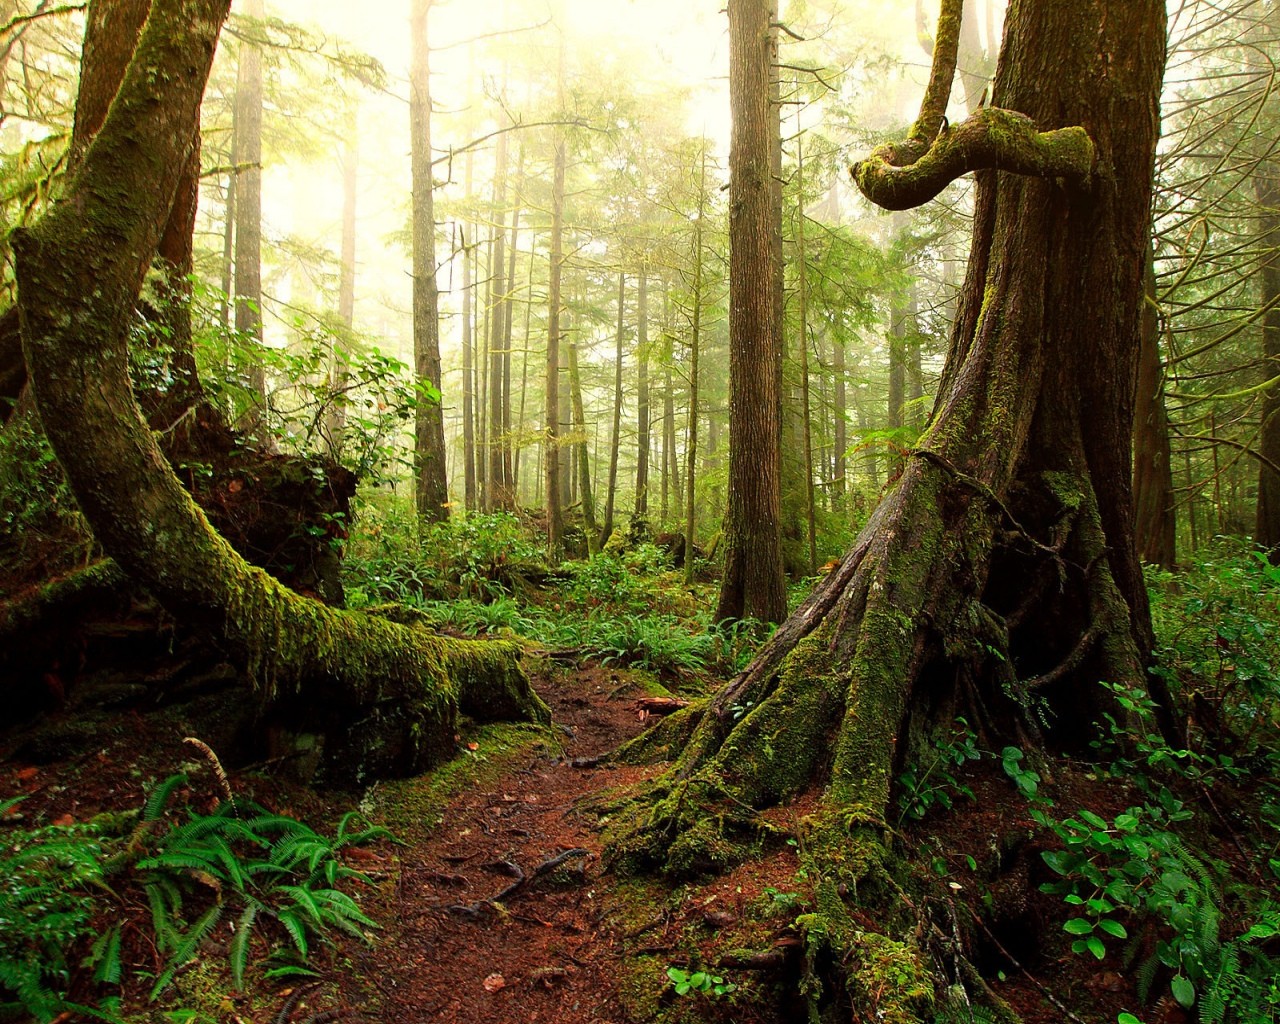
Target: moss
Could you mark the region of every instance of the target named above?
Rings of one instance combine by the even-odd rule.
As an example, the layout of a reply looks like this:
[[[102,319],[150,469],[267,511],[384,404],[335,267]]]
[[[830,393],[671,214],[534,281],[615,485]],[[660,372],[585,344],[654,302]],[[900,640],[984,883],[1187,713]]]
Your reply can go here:
[[[935,1002],[933,978],[918,949],[913,946],[876,933],[862,931],[853,935],[851,966],[848,988],[854,1002],[876,1020],[885,1024],[918,1024],[932,1014]]]
[[[703,698],[692,702],[686,707],[662,719],[651,728],[619,747],[612,758],[626,763],[645,765],[674,760],[687,746],[710,702],[710,698]]]
[[[525,762],[537,750],[552,743],[547,731],[525,724],[493,723],[467,734],[468,741],[477,743],[477,749],[455,757],[422,776],[383,783],[375,792],[373,811],[381,822],[401,839],[421,841],[442,823],[444,811],[452,800],[468,789],[483,788],[517,765]]]

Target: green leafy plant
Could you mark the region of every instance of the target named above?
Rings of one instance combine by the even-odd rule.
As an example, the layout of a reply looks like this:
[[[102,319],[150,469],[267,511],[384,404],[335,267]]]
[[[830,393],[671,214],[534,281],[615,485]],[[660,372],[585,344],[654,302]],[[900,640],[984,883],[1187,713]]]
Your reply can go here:
[[[666,974],[673,987],[674,992],[679,996],[699,996],[712,999],[718,999],[736,991],[737,986],[720,976],[704,971],[689,972],[675,967],[668,967]]]
[[[936,737],[923,765],[910,766],[898,778],[899,789],[898,802],[902,817],[920,821],[935,808],[951,809],[957,796],[975,799],[972,790],[957,779],[952,769],[961,767],[967,762],[979,760],[983,755],[976,745],[976,735],[963,718],[957,718],[950,734]]]
[[[73,972],[80,966],[76,953],[95,932],[94,920],[98,902],[105,893],[104,848],[98,828],[89,825],[53,826],[7,835],[0,853],[0,995],[38,1021],[51,1021],[64,1012],[79,1012],[101,1019],[111,1019],[109,1015],[67,1000]],[[119,981],[118,929],[113,940],[105,942],[99,953],[95,974],[104,982],[115,983]],[[21,801],[19,797],[0,804],[0,818]]]
[[[224,800],[209,814],[168,809],[174,795],[187,785],[187,776],[176,773],[151,791],[129,835],[111,834],[92,824],[10,832],[0,850],[0,991],[35,1020],[46,1022],[68,1012],[114,1021],[117,997],[105,996],[94,1006],[81,1006],[67,998],[72,989],[117,988],[125,980],[124,931],[118,918],[127,907],[147,905],[152,947],[164,958],[150,990],[155,1000],[225,923],[229,925],[227,957],[233,985],[242,988],[255,941],[264,944],[277,966],[303,972],[314,944],[339,930],[365,942],[376,925],[339,885],[369,880],[340,859],[345,848],[391,837],[387,830],[363,823],[356,813],[345,814],[330,837],[304,823],[240,799]],[[0,816],[17,802],[0,805]]]
[[[1015,784],[1021,794],[1028,800],[1037,800],[1041,776],[1024,763],[1025,756],[1019,748],[1007,745],[1001,752],[1001,761],[1004,772]]]

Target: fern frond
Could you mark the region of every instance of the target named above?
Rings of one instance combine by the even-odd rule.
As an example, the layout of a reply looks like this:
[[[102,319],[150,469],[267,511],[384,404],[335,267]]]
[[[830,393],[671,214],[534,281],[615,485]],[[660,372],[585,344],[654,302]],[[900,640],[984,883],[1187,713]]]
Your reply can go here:
[[[170,798],[177,789],[188,782],[187,776],[183,773],[178,773],[170,776],[152,791],[144,805],[140,821],[142,823],[150,823],[158,820],[163,813]]]
[[[1139,1001],[1145,1004],[1149,999],[1160,964],[1158,956],[1153,952],[1146,957],[1138,968],[1135,974],[1136,991]]]
[[[306,926],[293,909],[287,908],[276,912],[277,919],[288,934],[296,950],[304,961],[309,956],[309,950]]]
[[[193,958],[200,944],[221,918],[223,910],[222,904],[214,904],[192,926],[174,952],[168,963],[158,978],[149,996],[152,1001],[171,983],[178,970]]]
[[[201,753],[210,766],[220,787],[224,801],[228,804],[234,804],[234,795],[227,775],[219,759],[210,746],[200,739],[193,737],[187,737],[183,739],[183,743],[191,745]]]
[[[252,900],[241,914],[231,941],[229,953],[233,984],[237,990],[242,990],[244,973],[247,964],[253,927],[260,909],[260,904]]]

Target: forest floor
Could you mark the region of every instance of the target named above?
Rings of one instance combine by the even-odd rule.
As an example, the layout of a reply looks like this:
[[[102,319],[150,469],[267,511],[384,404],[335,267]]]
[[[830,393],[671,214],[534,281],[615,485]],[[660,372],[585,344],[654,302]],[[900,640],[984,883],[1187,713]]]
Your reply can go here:
[[[678,885],[663,879],[620,879],[601,862],[610,802],[658,769],[611,765],[600,757],[647,727],[636,701],[654,688],[648,677],[590,663],[566,667],[536,659],[534,684],[552,707],[556,724],[550,731],[512,725],[463,728],[455,761],[429,776],[377,785],[363,795],[319,792],[282,783],[268,764],[231,772],[232,788],[271,808],[325,826],[356,804],[374,822],[387,825],[399,840],[345,850],[346,862],[369,875],[371,885],[351,889],[379,927],[368,946],[344,937],[314,954],[315,981],[252,984],[237,993],[226,971],[226,938],[212,938],[155,1011],[147,1008],[146,944],[132,942],[139,982],[126,983],[123,1005],[139,1007],[141,1020],[181,1024],[296,1024],[337,1020],[411,1024],[438,1020],[464,1024],[636,1024],[714,1021],[755,1024],[806,1019],[798,984],[802,945],[791,922],[812,903],[813,889],[793,848],[771,849],[726,875]],[[19,809],[23,822],[66,825],[138,808],[155,781],[183,768],[193,779],[183,797],[194,810],[216,803],[213,780],[183,744],[213,713],[218,697],[197,691],[194,701],[157,709],[132,704],[67,715],[67,722],[0,747],[0,797],[27,794]],[[1034,979],[1003,951],[987,951],[993,985],[1027,1024],[1048,1024],[1069,1018],[1043,994],[1052,989],[1087,1023],[1110,1022],[1133,1000],[1131,983],[1079,956],[1036,957]],[[969,854],[988,860],[993,837],[1008,831],[1010,814],[1026,817],[1005,779],[974,778],[977,806],[905,835],[926,864],[937,850],[953,867],[956,893],[973,887],[961,864]],[[1019,954],[1032,947],[1061,948],[1060,924],[1032,910],[1020,916]],[[667,970],[691,972],[705,968],[733,990],[676,996]],[[785,829],[813,807],[804,798],[769,813],[773,823]],[[1173,1024],[1188,1017],[1167,1002],[1144,1016],[1147,1024]],[[265,960],[266,944],[257,939],[251,963]],[[1038,900],[1025,875],[1009,879]],[[131,907],[142,934],[146,908]]]

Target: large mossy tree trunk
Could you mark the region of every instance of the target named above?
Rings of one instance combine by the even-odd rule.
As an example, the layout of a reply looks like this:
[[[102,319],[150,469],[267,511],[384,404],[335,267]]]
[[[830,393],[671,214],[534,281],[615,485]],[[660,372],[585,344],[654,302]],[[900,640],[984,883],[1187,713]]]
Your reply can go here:
[[[942,119],[955,68],[961,0],[944,0],[930,91],[906,142],[882,148],[853,170],[860,187],[882,205],[900,208],[926,202],[960,172],[979,170],[971,259],[933,415],[898,479],[846,556],[772,638],[750,667],[722,691],[680,743],[678,760],[615,842],[620,859],[682,872],[720,868],[739,855],[728,831],[762,829],[751,812],[818,786],[823,794],[805,845],[836,878],[845,870],[854,884],[880,860],[894,777],[935,731],[961,713],[993,739],[1043,751],[1084,746],[1102,709],[1114,711],[1099,680],[1144,687],[1153,640],[1148,605],[1134,542],[1130,455],[1150,197],[1166,39],[1162,0],[1087,0],[1067,5],[1016,0],[1011,4],[992,106],[948,129]],[[1154,694],[1169,727],[1167,694]]]
[[[165,460],[131,393],[127,330],[146,273],[157,250],[195,134],[201,96],[229,0],[156,0],[111,111],[58,204],[34,227],[14,240],[24,349],[42,420],[86,518],[106,552],[179,618],[217,634],[257,680],[264,706],[282,708],[294,728],[324,734],[324,774],[343,781],[418,770],[453,752],[455,718],[459,708],[488,717],[521,716],[545,722],[547,708],[529,689],[514,645],[451,641],[378,618],[344,613],[292,593],[263,571],[247,564],[209,525]]]

